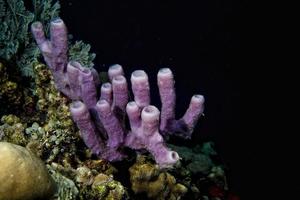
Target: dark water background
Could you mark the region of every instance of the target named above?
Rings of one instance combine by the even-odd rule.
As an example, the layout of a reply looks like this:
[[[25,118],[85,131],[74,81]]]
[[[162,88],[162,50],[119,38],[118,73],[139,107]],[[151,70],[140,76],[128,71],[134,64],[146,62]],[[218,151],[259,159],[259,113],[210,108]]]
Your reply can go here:
[[[61,16],[75,38],[91,44],[93,52],[97,54],[95,64],[98,71],[106,71],[110,64],[118,63],[124,67],[127,78],[133,70],[142,69],[148,73],[151,81],[152,104],[159,106],[160,102],[156,85],[156,75],[159,68],[164,67],[170,67],[175,74],[177,95],[177,111],[178,116],[182,115],[187,107],[191,96],[195,93],[203,94],[206,99],[205,117],[200,120],[191,141],[183,142],[192,146],[202,141],[211,140],[216,143],[217,150],[229,168],[228,176],[231,189],[241,195],[242,199],[255,199],[256,191],[260,189],[255,183],[260,181],[260,177],[254,172],[261,166],[255,157],[259,150],[255,143],[259,134],[254,130],[253,125],[257,122],[255,116],[257,111],[254,105],[256,100],[255,93],[252,87],[256,80],[251,77],[253,68],[252,63],[254,48],[251,21],[254,14],[248,7],[247,1],[240,1],[230,0],[226,1],[218,0],[178,1],[180,0],[152,1],[141,0],[137,1],[91,0],[61,0],[62,10]]]

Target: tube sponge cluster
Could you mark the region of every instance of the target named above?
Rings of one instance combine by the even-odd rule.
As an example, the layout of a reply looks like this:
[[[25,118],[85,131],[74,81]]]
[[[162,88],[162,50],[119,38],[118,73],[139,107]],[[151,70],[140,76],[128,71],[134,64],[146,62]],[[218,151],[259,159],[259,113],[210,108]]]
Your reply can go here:
[[[148,150],[153,156],[158,165],[162,168],[172,167],[178,161],[179,157],[177,153],[171,150],[165,145],[164,136],[173,134],[185,138],[190,138],[194,127],[203,112],[204,106],[204,97],[201,95],[194,95],[186,112],[182,118],[178,119],[175,118],[175,106],[176,99],[173,72],[168,68],[160,69],[157,75],[157,82],[162,103],[161,111],[151,104],[149,83],[148,76],[144,70],[135,70],[131,75],[131,87],[133,95],[133,101],[129,101],[128,90],[128,85],[124,73],[123,68],[117,64],[110,67],[108,71],[109,82],[100,84],[98,73],[93,68],[89,69],[84,67],[79,63],[75,61],[69,61],[67,55],[67,29],[64,23],[61,19],[54,19],[50,25],[50,39],[46,38],[44,33],[42,24],[38,22],[33,23],[31,27],[33,34],[47,64],[52,72],[56,86],[59,90],[73,101],[70,110],[73,118],[80,130],[83,139],[85,143],[91,150],[95,154],[110,161],[122,160],[125,156],[121,149],[125,146],[137,150],[144,149]],[[125,122],[126,117],[129,119],[130,127],[126,129]]]

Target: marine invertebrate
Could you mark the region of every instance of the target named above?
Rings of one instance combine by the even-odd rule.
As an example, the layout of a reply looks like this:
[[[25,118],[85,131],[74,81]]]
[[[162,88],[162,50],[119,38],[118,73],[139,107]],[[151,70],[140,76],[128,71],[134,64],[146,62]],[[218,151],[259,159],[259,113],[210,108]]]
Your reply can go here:
[[[194,95],[191,100],[189,107],[183,117],[177,121],[175,118],[175,97],[174,78],[170,69],[164,68],[159,71],[157,76],[160,95],[162,102],[162,107],[161,112],[154,106],[150,104],[150,90],[147,74],[141,70],[137,70],[133,72],[131,78],[132,90],[134,97],[134,101],[129,102],[127,81],[124,75],[123,68],[119,65],[114,65],[109,68],[108,75],[111,83],[103,83],[101,87],[100,98],[97,97],[97,87],[100,83],[98,74],[94,68],[84,68],[79,62],[73,61],[69,61],[67,54],[68,49],[67,42],[67,29],[63,21],[59,18],[52,21],[50,27],[50,41],[45,36],[42,23],[38,22],[33,23],[31,27],[34,36],[46,63],[52,72],[57,89],[68,97],[73,100],[70,109],[73,118],[80,130],[83,139],[92,152],[110,161],[120,160],[125,157],[122,152],[122,147],[125,146],[135,149],[147,149],[154,157],[159,166],[163,168],[170,167],[178,161],[179,157],[177,153],[167,148],[162,135],[176,134],[184,138],[189,138],[198,119],[203,111],[204,98],[200,95]],[[125,128],[124,117],[126,113],[130,122],[130,129],[128,132]]]
[[[149,198],[154,199],[167,199],[171,200],[175,199],[179,199],[187,192],[187,188],[183,185],[179,183],[176,183],[175,179],[172,175],[167,172],[163,172],[159,170],[156,166],[147,161],[146,157],[142,156],[138,156],[135,164],[129,168],[130,175],[130,179],[132,186],[131,185],[132,190],[136,193],[141,193],[145,192]]]
[[[56,189],[56,185],[51,177],[48,173],[46,167],[43,162],[32,153],[25,148],[20,146],[5,142],[0,142],[0,160],[1,164],[0,169],[0,199],[19,200],[46,199],[47,199],[53,195]]]

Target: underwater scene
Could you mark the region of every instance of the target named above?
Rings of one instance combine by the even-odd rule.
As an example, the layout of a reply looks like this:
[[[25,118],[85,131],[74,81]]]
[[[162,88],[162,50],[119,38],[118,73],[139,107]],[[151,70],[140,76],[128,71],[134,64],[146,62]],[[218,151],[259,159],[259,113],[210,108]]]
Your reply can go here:
[[[236,45],[228,33],[228,40],[215,29],[223,26],[218,24],[218,17],[222,18],[225,13],[217,14],[224,9],[204,0],[200,6],[184,4],[180,1],[134,1],[130,2],[79,0],[0,0],[0,200],[123,200],[127,199],[140,200],[146,199],[163,200],[240,200],[239,171],[234,174],[231,167],[236,162],[243,162],[235,159],[228,166],[227,155],[238,151],[234,145],[232,151],[227,148],[232,136],[226,136],[225,131],[232,131],[238,122],[233,116],[237,112],[233,106],[237,100],[238,92],[229,93],[233,86],[226,74],[230,67],[226,63]],[[218,65],[226,66],[220,70]]]

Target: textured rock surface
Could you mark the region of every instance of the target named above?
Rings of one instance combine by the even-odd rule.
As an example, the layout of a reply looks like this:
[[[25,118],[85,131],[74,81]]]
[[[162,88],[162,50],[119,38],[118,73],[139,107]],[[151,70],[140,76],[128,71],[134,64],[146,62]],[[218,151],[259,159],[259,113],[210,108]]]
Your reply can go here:
[[[24,147],[5,142],[0,142],[0,200],[27,200],[42,199],[46,199],[52,196],[55,191],[55,184],[53,180],[50,176],[43,162],[32,153],[25,148]]]

